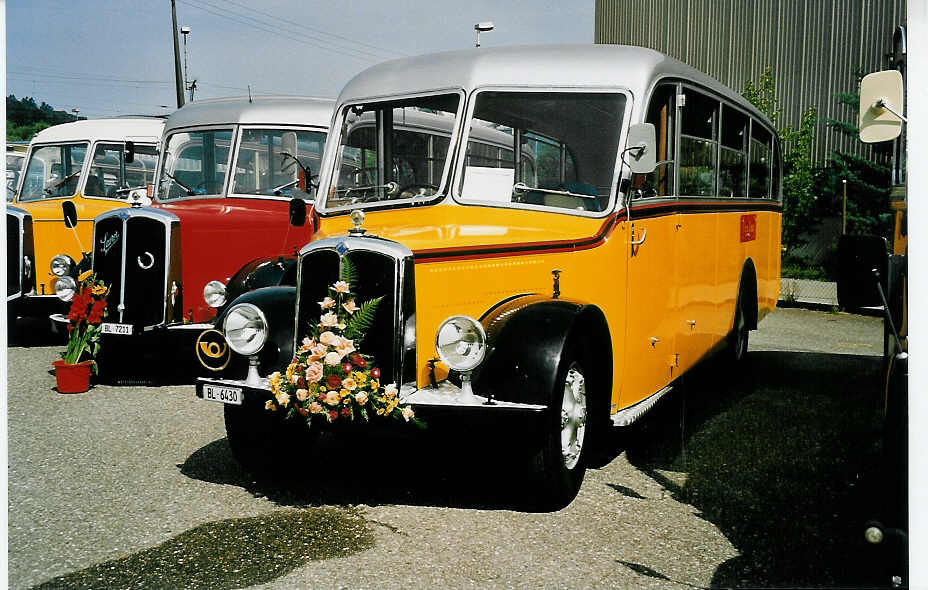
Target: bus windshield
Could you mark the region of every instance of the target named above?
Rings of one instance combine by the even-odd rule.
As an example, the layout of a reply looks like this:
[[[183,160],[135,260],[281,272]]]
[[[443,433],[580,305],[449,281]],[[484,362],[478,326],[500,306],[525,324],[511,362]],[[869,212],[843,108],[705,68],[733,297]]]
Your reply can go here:
[[[451,134],[460,103],[459,94],[447,94],[394,101],[347,106],[340,134],[336,174],[326,201],[327,207],[334,208],[373,202],[407,202],[422,198],[429,201],[438,193],[449,168],[448,158]]]
[[[609,208],[619,140],[626,100],[622,93],[553,91],[539,92],[507,91],[483,91],[478,93],[469,127],[469,139],[458,189],[462,200],[499,204],[531,205],[601,213]],[[508,134],[510,150],[500,151],[495,159],[486,158],[483,147],[475,140],[489,128]]]
[[[20,201],[31,201],[72,196],[76,193],[88,146],[88,142],[37,147],[32,150],[26,170]]]
[[[213,129],[200,131],[181,132],[170,135],[167,141],[157,195],[159,200],[167,200],[186,197],[216,195],[222,194],[229,166],[230,147],[233,133],[231,129]]]
[[[298,196],[305,198],[314,194],[312,181],[318,173],[326,134],[318,131],[275,129],[244,129],[239,144],[231,193],[238,194],[291,197]]]

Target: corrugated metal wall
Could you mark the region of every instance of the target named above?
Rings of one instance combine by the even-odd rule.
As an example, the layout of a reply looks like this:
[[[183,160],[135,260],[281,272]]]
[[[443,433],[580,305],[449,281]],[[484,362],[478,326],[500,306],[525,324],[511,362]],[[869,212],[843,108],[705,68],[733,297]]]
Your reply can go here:
[[[783,118],[781,123],[797,127],[802,113],[808,106],[816,106],[819,116],[814,147],[816,163],[823,164],[830,151],[837,150],[863,154],[867,149],[860,142],[823,126],[825,118],[855,122],[856,114],[836,101],[835,94],[856,88],[855,70],[867,73],[883,69],[884,54],[890,52],[893,30],[906,21],[905,0],[596,0],[594,42],[645,46],[664,52],[705,72],[737,91],[742,91],[747,80],[757,81],[766,66],[772,67]]]

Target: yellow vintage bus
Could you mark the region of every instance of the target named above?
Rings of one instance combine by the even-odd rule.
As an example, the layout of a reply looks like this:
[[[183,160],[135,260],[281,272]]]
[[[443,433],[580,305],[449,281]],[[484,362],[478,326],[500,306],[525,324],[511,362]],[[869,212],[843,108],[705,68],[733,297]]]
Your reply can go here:
[[[632,424],[690,368],[711,353],[727,349],[735,361],[745,356],[749,332],[775,306],[780,286],[781,162],[779,141],[770,122],[735,92],[677,60],[644,48],[599,45],[482,48],[397,60],[372,67],[349,82],[339,97],[323,161],[317,203],[322,231],[301,251],[295,287],[243,295],[220,319],[228,345],[242,356],[223,379],[199,379],[198,396],[225,403],[228,442],[247,468],[266,469],[285,432],[264,407],[269,397],[268,373],[284,370],[320,315],[320,302],[349,261],[359,277],[351,289],[358,301],[384,297],[361,351],[376,359],[385,383],[396,383],[401,401],[438,429],[444,417],[458,422],[487,419],[521,430],[539,480],[538,495],[554,506],[567,504],[578,491],[589,450],[609,428]],[[396,152],[410,153],[415,142],[396,133],[402,122],[418,111],[442,116],[452,128],[451,141],[440,150],[420,148],[437,177],[420,170],[399,178]],[[470,139],[488,127],[507,136],[510,147],[489,166]],[[360,149],[377,168],[363,178],[343,172]],[[364,136],[347,133],[361,120],[376,120],[376,128]],[[309,432],[327,423],[308,416]]]
[[[56,297],[56,284],[75,280],[78,266],[84,255],[92,250],[93,219],[99,214],[114,208],[129,206],[133,200],[144,199],[146,185],[151,184],[157,162],[157,146],[164,124],[163,119],[152,117],[127,117],[121,118],[84,120],[58,125],[42,130],[32,140],[12,204],[31,215],[34,259],[25,261],[35,274],[27,289],[17,298],[16,313],[21,316],[43,316],[66,308],[67,304]],[[65,227],[62,204],[70,200],[75,206],[78,220],[74,230]]]

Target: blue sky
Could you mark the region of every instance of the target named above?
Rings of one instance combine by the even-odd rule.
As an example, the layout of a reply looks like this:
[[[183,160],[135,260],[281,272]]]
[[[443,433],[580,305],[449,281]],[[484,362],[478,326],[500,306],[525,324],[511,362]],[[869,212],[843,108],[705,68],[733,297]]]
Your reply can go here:
[[[386,59],[474,46],[476,21],[494,21],[496,30],[480,35],[484,47],[533,43],[592,43],[594,1],[512,0],[472,0],[466,3],[443,0],[360,0],[352,2],[281,0],[176,0],[178,25],[192,28],[187,43],[189,78],[198,80],[198,98],[245,95],[250,84],[253,94],[291,94],[335,97],[346,81],[365,68]],[[6,2],[6,95],[31,96],[62,110],[80,109],[80,114],[89,117],[165,113],[176,108],[170,0],[10,0]]]

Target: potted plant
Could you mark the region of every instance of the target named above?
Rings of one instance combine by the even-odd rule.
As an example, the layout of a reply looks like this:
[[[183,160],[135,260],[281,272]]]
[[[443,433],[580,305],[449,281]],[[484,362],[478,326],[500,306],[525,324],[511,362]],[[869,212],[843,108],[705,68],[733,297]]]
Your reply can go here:
[[[101,322],[105,314],[109,289],[101,281],[97,280],[93,271],[86,271],[78,277],[79,286],[72,298],[68,316],[69,323],[68,327],[69,335],[67,347],[60,360],[54,362],[58,393],[80,393],[89,390],[91,370],[96,374],[96,363],[94,358],[99,351],[100,343]]]

